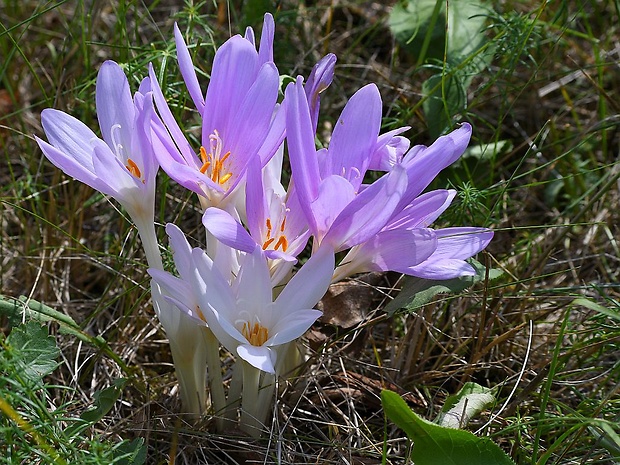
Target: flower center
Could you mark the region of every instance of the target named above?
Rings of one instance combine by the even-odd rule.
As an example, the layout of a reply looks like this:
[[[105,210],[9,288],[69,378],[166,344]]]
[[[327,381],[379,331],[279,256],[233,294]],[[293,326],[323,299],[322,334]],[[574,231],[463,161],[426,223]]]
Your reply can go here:
[[[203,163],[200,172],[209,176],[212,181],[221,185],[225,184],[232,176],[233,174],[224,164],[231,154],[230,150],[222,155],[223,147],[223,143],[217,130],[216,130],[209,136],[210,146],[210,152],[207,152],[204,146],[200,146],[200,157]]]
[[[269,336],[269,332],[267,328],[263,326],[258,322],[251,324],[248,320],[243,323],[242,333],[245,338],[249,341],[251,345],[256,346],[261,346],[268,340]]]
[[[289,244],[285,233],[286,227],[286,217],[289,210],[279,196],[274,193],[270,205],[270,217],[266,219],[265,225],[266,229],[263,230],[265,239],[261,248],[265,250],[271,247],[274,251],[280,249],[284,252],[286,252]]]
[[[288,241],[286,235],[284,234],[286,221],[285,215],[281,222],[279,227],[274,231],[272,225],[271,219],[267,217],[266,224],[266,239],[262,245],[262,249],[265,250],[273,245],[273,250],[278,250],[278,248],[281,248],[283,252],[286,252],[288,245]]]
[[[122,160],[126,160],[125,166],[130,173],[135,177],[145,183],[145,181],[142,177],[141,171],[136,163],[130,158],[127,155],[124,147],[120,140],[121,125],[117,123],[111,127],[111,139],[113,147],[112,147],[118,159]]]

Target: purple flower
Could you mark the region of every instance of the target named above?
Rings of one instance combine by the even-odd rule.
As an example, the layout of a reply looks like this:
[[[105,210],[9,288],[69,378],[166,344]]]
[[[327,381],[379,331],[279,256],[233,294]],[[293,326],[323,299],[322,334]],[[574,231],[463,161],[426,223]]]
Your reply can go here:
[[[325,242],[337,251],[346,249],[363,242],[376,234],[391,218],[407,188],[407,178],[405,170],[397,165],[388,173],[370,186],[362,186],[363,178],[378,147],[379,132],[381,119],[381,101],[377,87],[370,84],[361,89],[349,100],[335,126],[328,149],[317,152],[315,147],[313,125],[309,107],[300,77],[297,82],[289,85],[286,90],[287,136],[292,173],[301,208],[305,215],[311,232],[320,245]]]
[[[195,192],[205,199],[205,207],[219,204],[234,191],[243,179],[247,164],[254,157],[260,157],[262,167],[275,152],[285,136],[283,124],[273,126],[279,85],[278,71],[272,61],[270,49],[273,42],[273,18],[266,14],[260,51],[255,50],[252,33],[245,38],[238,35],[231,38],[218,49],[215,56],[208,89],[204,98],[186,45],[179,30],[175,25],[175,35],[179,65],[189,92],[202,118],[202,147],[194,151],[176,122],[167,104],[151,66],[150,73],[155,103],[166,127],[154,127],[157,146],[156,154],[163,170],[172,178],[185,187]]]
[[[116,199],[128,212],[134,221],[153,222],[155,179],[158,168],[151,144],[151,120],[154,114],[149,80],[145,79],[132,100],[128,80],[118,64],[112,61],[105,61],[99,71],[96,87],[96,108],[103,140],[79,120],[59,110],[47,109],[41,113],[42,124],[49,142],[35,138],[44,154],[52,163],[70,176]]]
[[[427,279],[440,280],[475,274],[474,268],[465,261],[485,248],[493,237],[493,232],[485,228],[462,227],[434,230],[428,228],[450,204],[457,192],[453,190],[436,190],[424,194],[417,198],[397,215],[375,236],[364,243],[352,248],[336,269],[333,281],[358,273],[370,271],[386,271],[390,270]]]

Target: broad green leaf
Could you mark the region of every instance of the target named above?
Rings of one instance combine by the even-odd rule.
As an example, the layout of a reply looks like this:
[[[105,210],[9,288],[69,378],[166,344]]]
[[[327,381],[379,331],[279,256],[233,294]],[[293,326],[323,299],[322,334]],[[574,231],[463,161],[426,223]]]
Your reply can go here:
[[[383,408],[387,417],[406,433],[413,442],[415,446],[410,456],[416,465],[516,465],[494,442],[484,437],[480,438],[467,431],[443,427],[423,419],[414,413],[399,395],[390,391],[382,391],[381,395]]]
[[[83,412],[80,418],[91,424],[100,420],[110,411],[122,392],[122,389],[128,381],[126,378],[121,378],[113,381],[112,385],[100,391],[95,392],[94,396],[95,398],[95,406],[92,408]]]
[[[452,0],[448,3],[444,0],[417,0],[413,1],[401,1],[394,6],[390,15],[389,22],[390,29],[395,37],[420,63],[429,58],[444,61],[444,52],[449,62],[455,63],[454,57],[466,57],[472,54],[482,46],[486,40],[483,32],[486,18],[491,10],[489,3],[483,0]],[[446,3],[448,6],[446,16]]]
[[[415,310],[431,302],[436,295],[444,293],[456,294],[472,286],[477,282],[482,281],[486,278],[486,267],[473,259],[468,262],[473,266],[476,271],[476,276],[456,278],[448,280],[438,281],[411,277],[407,277],[400,292],[385,308],[386,312],[391,315],[401,308],[411,311]],[[489,280],[494,280],[504,273],[498,269],[489,269]]]
[[[137,438],[132,441],[124,441],[114,450],[115,462],[114,460],[115,465],[142,465],[146,462],[147,450],[143,438]]]
[[[112,385],[102,390],[95,392],[94,397],[95,399],[94,406],[82,413],[79,419],[76,419],[75,423],[66,429],[67,436],[72,436],[99,421],[113,408],[114,404],[118,399],[128,379],[124,378],[120,378],[112,381]]]
[[[477,416],[480,412],[489,407],[496,401],[492,389],[481,386],[473,382],[467,382],[456,395],[452,395],[448,397],[435,423],[445,427],[454,428],[462,428],[466,426],[473,417]]]
[[[47,327],[43,326],[36,322],[32,321],[25,324],[14,327],[5,341],[10,347],[12,362],[16,364],[20,374],[26,378],[34,382],[41,382],[43,377],[53,372],[58,365],[56,360],[60,354],[60,351],[53,336],[49,335]]]
[[[423,108],[426,118],[429,133],[432,138],[437,138],[447,129],[451,127],[453,117],[466,109],[467,100],[466,95],[467,91],[467,87],[461,82],[461,78],[457,75],[444,75],[438,74],[431,77],[422,84],[422,93],[425,97],[423,104]]]
[[[418,1],[400,1],[392,9],[389,19],[389,26],[393,34],[399,43],[420,62],[424,62],[427,57],[438,59],[442,59],[445,48],[445,15],[441,0],[420,0]]]

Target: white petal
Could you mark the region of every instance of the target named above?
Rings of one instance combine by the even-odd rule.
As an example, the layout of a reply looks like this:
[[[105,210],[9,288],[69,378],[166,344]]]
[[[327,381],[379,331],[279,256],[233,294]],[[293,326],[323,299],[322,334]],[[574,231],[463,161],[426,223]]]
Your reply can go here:
[[[318,318],[322,315],[322,311],[311,309],[303,309],[290,314],[279,320],[273,328],[273,334],[270,339],[265,342],[265,345],[272,346],[276,346],[290,342],[302,336]]]
[[[254,367],[260,370],[273,374],[275,374],[275,368],[276,354],[267,347],[263,346],[255,346],[248,344],[244,344],[237,347],[237,354],[244,360]]]
[[[298,309],[306,309],[314,307],[326,292],[331,280],[334,270],[334,252],[326,245],[322,245],[300,269],[289,282],[277,298],[275,304],[275,310],[286,314]]]

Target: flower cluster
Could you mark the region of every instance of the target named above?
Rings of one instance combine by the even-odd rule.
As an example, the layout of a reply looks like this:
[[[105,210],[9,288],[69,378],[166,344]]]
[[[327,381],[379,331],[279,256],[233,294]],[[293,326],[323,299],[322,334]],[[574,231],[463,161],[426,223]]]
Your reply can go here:
[[[314,308],[331,283],[360,272],[393,270],[416,277],[439,280],[475,274],[466,260],[486,247],[494,233],[478,227],[430,228],[456,195],[455,190],[424,191],[438,173],[460,157],[469,142],[472,127],[466,123],[428,146],[413,146],[401,135],[408,127],[381,133],[382,100],[375,84],[364,86],[349,99],[335,125],[327,147],[318,150],[315,142],[321,95],[333,80],[336,57],[330,53],[316,64],[307,78],[299,77],[285,87],[284,98],[280,99],[280,75],[273,60],[274,23],[272,15],[266,14],[258,49],[252,29],[229,39],[215,53],[208,88],[204,93],[179,28],[174,30],[179,68],[202,123],[201,146],[193,146],[172,114],[152,67],[132,98],[127,78],[116,62],[104,62],[97,78],[96,105],[102,139],[81,122],[56,109],[42,111],[42,124],[49,142],[36,138],[46,158],[69,175],[116,199],[126,210],[137,227],[148,261],[154,307],[169,339],[186,411],[200,415],[207,406],[206,382],[208,378],[211,405],[220,427],[235,421],[237,405],[241,402],[241,427],[256,435],[267,414],[276,376],[286,375],[296,364],[296,342],[322,314]],[[155,182],[160,167],[169,177],[198,196],[203,212],[206,248],[192,248],[180,228],[173,224],[165,226],[176,267],[175,273],[164,270],[154,224]],[[239,360],[226,393],[221,373],[220,344]],[[292,169],[288,186],[282,185],[281,174],[285,149]],[[385,173],[370,184],[364,183],[369,170]],[[298,267],[299,256],[310,243],[311,255]]]

